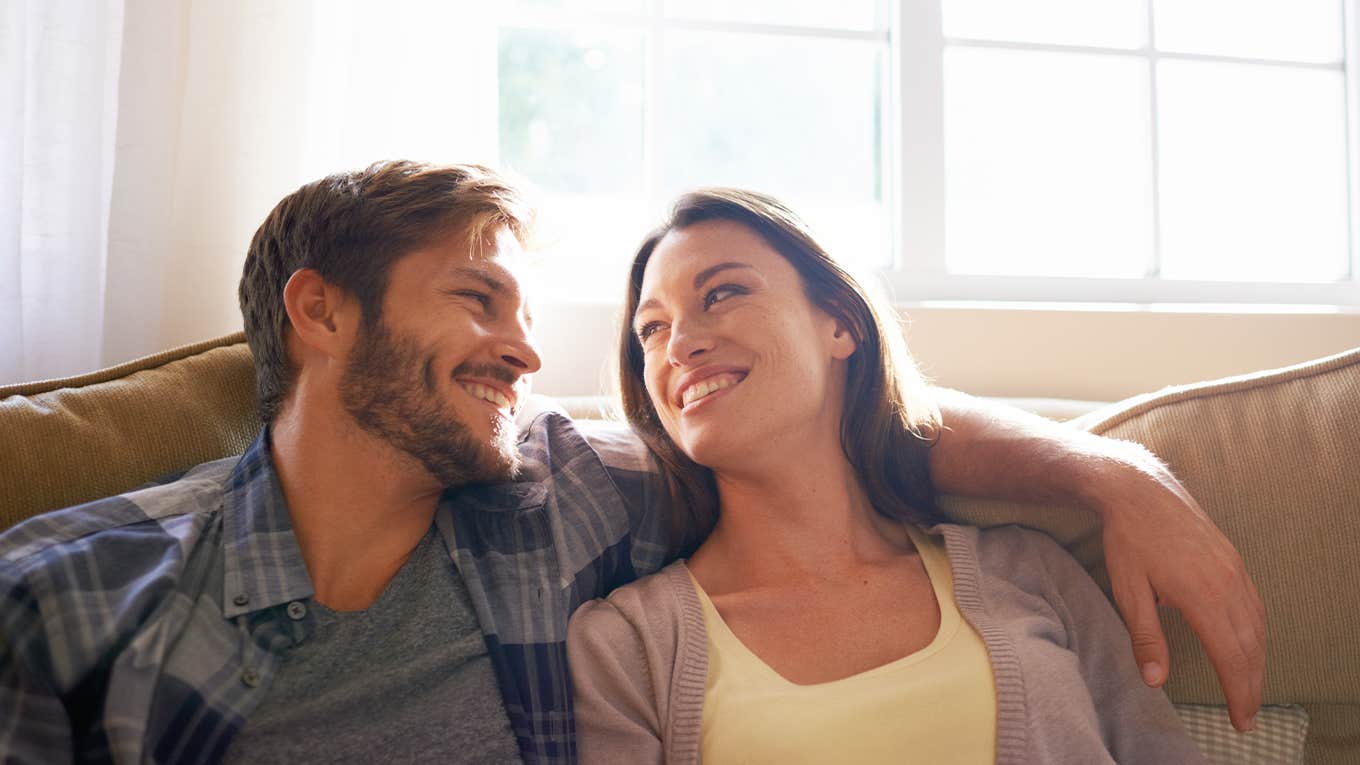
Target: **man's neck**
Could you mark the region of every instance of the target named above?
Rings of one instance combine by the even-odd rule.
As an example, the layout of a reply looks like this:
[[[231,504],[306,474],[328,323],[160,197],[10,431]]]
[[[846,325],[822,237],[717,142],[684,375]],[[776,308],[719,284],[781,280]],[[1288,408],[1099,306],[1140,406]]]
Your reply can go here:
[[[337,611],[363,610],[376,601],[432,524],[442,487],[420,463],[359,428],[343,411],[320,411],[299,405],[280,414],[271,427],[272,456],[298,543],[318,601]]]

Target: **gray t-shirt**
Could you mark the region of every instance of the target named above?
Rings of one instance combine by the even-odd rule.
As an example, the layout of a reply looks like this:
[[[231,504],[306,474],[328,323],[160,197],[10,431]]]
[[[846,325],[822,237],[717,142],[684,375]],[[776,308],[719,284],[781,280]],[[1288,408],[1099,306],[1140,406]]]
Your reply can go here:
[[[289,651],[263,701],[225,752],[228,763],[372,762],[521,762],[480,628],[465,586],[433,525],[377,601],[362,612],[336,612],[314,601],[306,604],[316,625],[311,637]]]

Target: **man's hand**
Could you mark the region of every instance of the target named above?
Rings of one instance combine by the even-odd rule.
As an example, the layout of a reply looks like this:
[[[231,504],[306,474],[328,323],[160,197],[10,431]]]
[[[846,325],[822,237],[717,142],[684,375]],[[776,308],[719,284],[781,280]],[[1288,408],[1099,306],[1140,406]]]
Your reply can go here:
[[[1252,730],[1262,698],[1265,656],[1265,607],[1238,553],[1164,464],[1144,448],[1129,443],[1127,453],[1108,461],[1110,476],[1093,502],[1102,517],[1104,553],[1114,596],[1127,625],[1145,683],[1160,688],[1169,673],[1169,653],[1157,611],[1158,603],[1179,609],[1200,640],[1220,679],[1234,727],[1240,731]]]

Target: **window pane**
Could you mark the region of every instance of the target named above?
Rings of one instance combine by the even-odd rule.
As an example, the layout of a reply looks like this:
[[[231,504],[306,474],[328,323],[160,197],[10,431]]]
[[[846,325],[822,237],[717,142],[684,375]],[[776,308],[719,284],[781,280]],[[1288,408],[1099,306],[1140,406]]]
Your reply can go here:
[[[1163,61],[1159,66],[1160,169],[1163,275],[1173,278],[1292,281],[1331,281],[1346,273],[1347,241],[1345,122],[1343,79],[1341,73],[1209,62]]]
[[[536,229],[543,292],[557,297],[614,298],[623,283],[626,260],[658,211],[646,209],[643,146],[643,71],[644,49],[641,32],[615,31],[600,34],[502,28],[498,64],[500,165],[523,175],[536,188],[539,213]]]
[[[641,33],[632,32],[586,33],[535,30],[503,29],[499,40],[499,130],[501,163],[530,177],[547,191],[638,193],[642,190],[642,81],[643,63]]]
[[[1126,48],[1137,48],[1146,44],[1147,17],[1145,0],[1030,0],[1026,2],[1011,0],[942,0],[944,35],[948,38],[966,38],[1023,42]]]
[[[667,35],[663,58],[663,101],[659,118],[660,192],[665,199],[695,186],[734,185],[775,194],[793,207],[843,260],[886,265],[888,252],[882,190],[881,79],[885,46],[871,42],[723,33],[677,31]]]
[[[723,21],[866,30],[886,27],[885,15],[881,12],[882,0],[840,0],[834,3],[823,0],[743,0],[737,3],[726,0],[665,0],[665,14],[670,17]]]
[[[1084,276],[1142,276],[1146,272],[1152,241],[1147,65],[1138,59],[1101,55],[949,48],[945,60],[946,213],[947,267],[951,273]]]
[[[1341,0],[1208,0],[1173,0],[1155,3],[1156,48],[1167,51],[1318,62],[1339,62],[1343,57],[1342,8]]]

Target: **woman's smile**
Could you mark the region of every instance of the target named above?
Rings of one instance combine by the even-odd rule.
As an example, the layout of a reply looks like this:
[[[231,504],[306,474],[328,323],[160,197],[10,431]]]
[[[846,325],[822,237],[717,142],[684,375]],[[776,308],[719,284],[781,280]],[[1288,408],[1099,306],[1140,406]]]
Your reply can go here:
[[[718,369],[705,367],[682,377],[680,382],[677,395],[673,397],[674,403],[683,411],[687,411],[700,402],[725,394],[745,379],[748,374],[747,370],[726,368]]]

